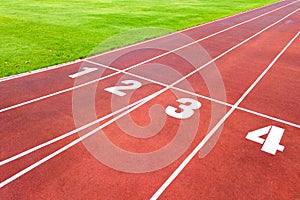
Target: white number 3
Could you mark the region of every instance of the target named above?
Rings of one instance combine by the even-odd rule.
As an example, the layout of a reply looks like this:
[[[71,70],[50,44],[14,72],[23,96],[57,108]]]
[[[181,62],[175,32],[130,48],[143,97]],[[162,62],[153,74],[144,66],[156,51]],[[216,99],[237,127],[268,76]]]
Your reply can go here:
[[[186,119],[190,117],[194,114],[194,110],[196,110],[200,108],[201,107],[201,103],[193,99],[187,98],[181,98],[177,100],[177,102],[181,103],[183,103],[179,105],[179,109],[180,108],[183,110],[180,112],[176,112],[178,108],[172,107],[173,106],[168,106],[165,110],[165,112],[170,116],[179,119]]]

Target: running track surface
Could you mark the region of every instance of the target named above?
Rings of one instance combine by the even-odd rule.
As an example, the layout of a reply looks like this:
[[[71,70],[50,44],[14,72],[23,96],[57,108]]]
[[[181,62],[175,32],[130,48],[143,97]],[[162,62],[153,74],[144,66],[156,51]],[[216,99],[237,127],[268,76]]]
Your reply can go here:
[[[0,177],[1,185],[1,199],[184,199],[300,199],[300,157],[299,153],[300,137],[300,80],[300,61],[299,57],[300,43],[300,2],[287,0],[217,21],[75,62],[13,77],[0,79],[1,169]],[[125,96],[120,96],[104,90],[114,86],[126,85],[123,80],[132,80],[127,86],[139,86],[135,89],[123,90]],[[179,98],[187,98],[196,102],[196,108],[190,109],[192,104],[176,102]],[[247,133],[258,130],[254,139],[246,139]],[[274,150],[273,154],[261,149],[268,146]],[[99,120],[87,127],[79,128],[99,118]],[[183,119],[184,114],[173,117],[177,113],[192,114]],[[170,107],[178,108],[175,113],[165,108]],[[81,76],[74,78],[69,77],[81,71]],[[92,69],[90,73],[85,73],[87,69]],[[187,107],[179,109],[180,104]],[[84,139],[87,133],[91,136]]]

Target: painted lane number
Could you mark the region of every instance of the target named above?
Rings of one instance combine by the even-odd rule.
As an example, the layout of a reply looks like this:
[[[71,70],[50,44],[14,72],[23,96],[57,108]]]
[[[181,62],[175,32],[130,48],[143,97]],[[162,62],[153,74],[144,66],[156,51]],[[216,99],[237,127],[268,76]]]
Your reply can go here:
[[[249,132],[246,137],[246,139],[256,142],[263,145],[261,149],[261,150],[270,154],[275,155],[277,151],[277,150],[282,151],[284,150],[284,146],[283,146],[279,144],[283,135],[284,131],[282,128],[274,126],[269,126],[253,131]],[[265,135],[268,134],[267,138],[265,139],[261,138],[261,136]]]
[[[178,107],[182,109],[181,113],[176,111],[179,110],[179,109],[172,106],[168,106],[165,110],[165,112],[170,116],[179,119],[186,119],[190,117],[194,114],[194,110],[196,110],[200,108],[201,107],[201,103],[193,99],[187,98],[181,98],[176,101],[180,103],[181,103]]]
[[[125,80],[120,82],[124,84],[127,86],[116,86],[103,89],[108,92],[112,93],[119,96],[125,96],[126,94],[126,93],[122,91],[127,90],[132,90],[140,88],[143,85],[139,82],[134,80]]]
[[[167,114],[172,117],[179,119],[186,119],[190,117],[194,114],[194,110],[196,110],[200,108],[201,107],[201,103],[193,99],[187,98],[181,98],[176,101],[180,103],[182,103],[178,106],[180,109],[176,108],[172,106],[168,106],[165,110],[166,114]],[[139,82],[134,80],[125,80],[120,82],[124,84],[127,86],[115,86],[103,89],[108,92],[109,92],[118,96],[124,96],[127,94],[123,91],[130,90],[132,90],[140,88],[143,84]],[[180,112],[177,111],[181,109],[183,111]]]
[[[98,70],[98,68],[94,68],[84,67],[83,68],[82,67],[83,71],[70,75],[69,76],[69,77],[74,79],[75,78],[88,74],[94,71]]]

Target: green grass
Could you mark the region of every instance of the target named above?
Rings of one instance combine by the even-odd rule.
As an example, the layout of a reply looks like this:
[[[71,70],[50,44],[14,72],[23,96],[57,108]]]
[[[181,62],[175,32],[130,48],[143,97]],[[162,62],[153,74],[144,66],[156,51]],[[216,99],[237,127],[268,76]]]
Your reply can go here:
[[[1,0],[0,5],[0,77],[21,73],[85,57],[91,53],[95,47],[101,44],[97,51],[104,51],[150,38],[210,21],[274,2],[275,0],[198,0],[82,0]],[[104,41],[113,36],[137,28],[141,28],[136,31],[132,31],[133,34],[126,34],[113,40]],[[143,29],[143,28],[153,27],[150,29]]]

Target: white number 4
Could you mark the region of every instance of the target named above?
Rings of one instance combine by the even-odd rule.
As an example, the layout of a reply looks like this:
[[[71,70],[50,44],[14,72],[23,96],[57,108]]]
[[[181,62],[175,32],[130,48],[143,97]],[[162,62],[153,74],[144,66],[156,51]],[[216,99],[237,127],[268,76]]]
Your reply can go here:
[[[279,144],[283,135],[284,131],[284,129],[274,126],[268,126],[248,133],[246,137],[246,139],[256,142],[263,145],[261,149],[263,151],[271,154],[274,155],[276,154],[277,150],[282,151],[284,150],[284,146],[283,146]],[[261,138],[261,136],[265,135],[268,134],[267,138],[265,139]]]

